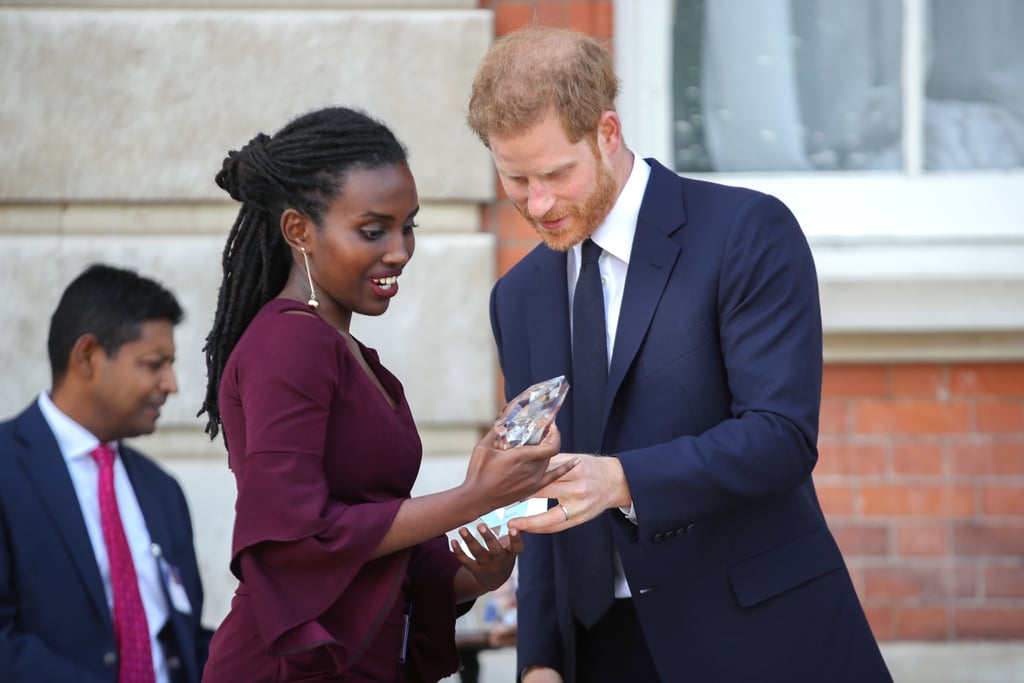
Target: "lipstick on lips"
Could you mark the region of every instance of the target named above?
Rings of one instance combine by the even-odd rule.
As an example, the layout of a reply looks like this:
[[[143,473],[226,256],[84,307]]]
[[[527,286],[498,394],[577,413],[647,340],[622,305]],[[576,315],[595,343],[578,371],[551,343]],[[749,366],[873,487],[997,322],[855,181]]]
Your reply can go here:
[[[375,277],[370,279],[371,287],[376,294],[383,298],[390,298],[397,295],[399,287],[397,282],[398,274],[388,275],[389,276]]]

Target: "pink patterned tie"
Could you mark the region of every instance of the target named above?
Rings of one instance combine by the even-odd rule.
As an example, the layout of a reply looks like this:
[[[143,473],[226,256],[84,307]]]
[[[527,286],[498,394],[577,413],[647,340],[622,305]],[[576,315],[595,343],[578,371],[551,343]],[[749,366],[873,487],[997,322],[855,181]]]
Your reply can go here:
[[[114,485],[114,462],[115,454],[109,446],[101,444],[90,453],[99,465],[99,483],[98,492],[102,531],[109,561],[113,596],[113,622],[115,637],[120,652],[118,683],[153,683],[155,679],[148,625],[138,586],[138,582],[130,550],[119,512]]]

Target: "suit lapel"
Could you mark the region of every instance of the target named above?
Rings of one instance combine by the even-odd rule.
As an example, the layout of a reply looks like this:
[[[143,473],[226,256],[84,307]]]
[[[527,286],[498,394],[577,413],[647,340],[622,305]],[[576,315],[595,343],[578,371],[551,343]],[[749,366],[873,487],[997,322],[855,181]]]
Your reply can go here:
[[[165,573],[163,562],[168,566],[182,568],[177,564],[182,559],[174,557],[171,528],[173,516],[163,504],[168,492],[157,485],[156,481],[146,476],[145,471],[140,465],[142,456],[122,443],[118,449],[140,508],[152,543],[160,547],[157,563],[158,576],[168,609],[168,618],[175,636],[173,642],[164,641],[166,654],[177,654],[185,670],[187,681],[197,681],[201,678],[195,663],[195,643],[190,618],[178,609],[172,596],[168,577]],[[187,594],[193,611],[200,609],[196,596]]]
[[[152,543],[158,544],[162,548],[168,538],[164,515],[160,503],[160,497],[153,492],[140,472],[138,465],[138,455],[122,443],[119,446],[119,453],[130,481],[140,508]]]
[[[532,279],[532,286],[526,290],[527,298],[522,304],[525,310],[526,341],[529,351],[530,366],[528,377],[538,382],[562,375],[570,379],[570,388],[564,404],[557,416],[556,423],[562,435],[563,449],[571,443],[572,424],[571,417],[573,400],[571,350],[567,286],[566,253],[543,249],[537,252]]]
[[[544,250],[539,252],[533,286],[528,300],[524,303],[526,314],[527,337],[533,366],[531,376],[547,379],[560,375],[571,377],[571,350],[567,288],[566,253]]]
[[[682,248],[671,236],[681,228],[685,220],[681,182],[678,175],[649,158],[651,173],[638,218],[610,365],[603,425],[607,423],[608,413],[646,334]],[[527,310],[525,321],[532,366],[530,376],[545,379],[563,374],[571,378],[571,344],[568,299],[566,253],[540,249],[537,253],[532,288],[524,305]],[[571,433],[572,394],[571,389],[558,421],[564,443],[567,435]]]
[[[57,442],[37,405],[33,404],[18,420],[16,430],[24,448],[17,451],[18,460],[50,515],[52,523],[64,542],[90,597],[102,619],[112,626],[112,620],[95,556],[73,484]]]
[[[151,479],[145,476],[144,470],[140,467],[141,455],[122,444],[120,446],[120,454],[140,508],[151,541],[151,552],[157,565],[158,575],[168,606],[171,619],[179,614],[171,598],[167,577],[164,573],[164,562],[173,566],[181,559],[174,557],[171,530],[169,526],[172,522],[164,506],[167,492],[156,487]],[[169,557],[168,550],[172,553]]]
[[[648,160],[652,168],[637,222],[609,372],[608,390],[603,424],[607,422],[608,413],[646,334],[681,251],[680,245],[670,237],[686,222],[679,176],[652,160]]]

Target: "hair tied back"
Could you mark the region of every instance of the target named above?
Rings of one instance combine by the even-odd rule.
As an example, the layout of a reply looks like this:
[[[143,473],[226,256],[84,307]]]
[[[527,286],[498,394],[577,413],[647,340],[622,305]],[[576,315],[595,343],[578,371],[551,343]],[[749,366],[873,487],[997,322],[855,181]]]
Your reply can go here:
[[[228,193],[231,198],[243,203],[250,199],[249,194],[245,191],[246,177],[265,173],[270,161],[266,147],[271,140],[270,136],[263,133],[259,133],[240,149],[230,151],[223,161],[221,169],[215,177],[216,184]]]

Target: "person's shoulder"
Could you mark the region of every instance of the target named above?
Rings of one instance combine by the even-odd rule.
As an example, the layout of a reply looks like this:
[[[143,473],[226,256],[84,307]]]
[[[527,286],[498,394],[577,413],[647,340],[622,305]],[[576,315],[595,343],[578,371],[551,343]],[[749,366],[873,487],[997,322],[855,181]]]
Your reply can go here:
[[[147,499],[160,500],[159,509],[182,525],[180,529],[191,528],[189,505],[182,485],[175,475],[152,457],[122,443],[119,447],[120,456],[128,472],[132,487],[137,497],[145,496]]]
[[[685,197],[691,200],[698,198],[702,198],[715,203],[741,204],[753,201],[754,202],[766,199],[772,199],[771,195],[753,188],[741,185],[732,185],[721,182],[704,179],[680,176],[680,181]]]
[[[274,299],[267,303],[256,315],[249,324],[239,340],[237,347],[240,353],[251,353],[264,361],[280,354],[293,355],[296,348],[303,349],[304,354],[312,353],[320,346],[333,346],[343,342],[338,334],[322,319],[303,305],[297,302],[280,299]]]
[[[538,271],[550,268],[565,267],[565,254],[551,249],[543,243],[539,243],[516,263],[504,274],[498,280],[504,283],[524,283],[533,281]]]
[[[651,167],[651,179],[657,188],[665,190],[674,187],[679,189],[687,201],[697,201],[702,200],[716,202],[741,203],[763,199],[777,199],[762,191],[746,186],[729,184],[721,181],[704,178],[697,178],[678,173],[663,165],[653,158],[645,159]]]
[[[323,322],[316,313],[307,306],[296,301],[285,299],[271,299],[256,314],[247,327],[246,332],[257,329],[261,331],[274,330],[280,330],[284,333],[298,329],[314,329],[322,326]]]
[[[0,420],[0,443],[7,443],[13,441],[19,432],[24,436],[26,430],[32,431],[32,425],[37,424],[44,427],[45,423],[37,403],[34,401],[17,414],[8,416]]]
[[[0,421],[0,464],[13,459],[13,453],[14,449],[9,447],[15,443],[15,424],[18,417],[11,417]]]
[[[19,415],[6,417],[0,421],[0,440],[9,437],[13,430],[17,420],[21,415],[20,413]]]
[[[132,467],[163,477],[173,478],[168,471],[151,456],[144,453],[129,445],[121,443],[118,448],[119,454],[122,459],[130,463]]]
[[[787,205],[776,196],[757,189],[741,185],[730,185],[722,182],[679,176],[682,200],[688,220],[700,222],[707,220],[718,222],[724,221],[739,226],[753,227],[761,223],[781,221],[796,224],[795,218]]]
[[[271,386],[283,381],[290,385],[295,382],[320,381],[333,383],[346,363],[347,345],[342,335],[323,319],[300,303],[275,300],[264,307],[251,322],[232,351],[225,368],[224,384],[242,393],[269,391]]]
[[[176,477],[153,457],[125,444],[120,444],[119,449],[120,456],[127,466],[134,474],[133,481],[139,481],[140,477],[151,485],[155,483],[161,486],[181,491],[181,486]]]

